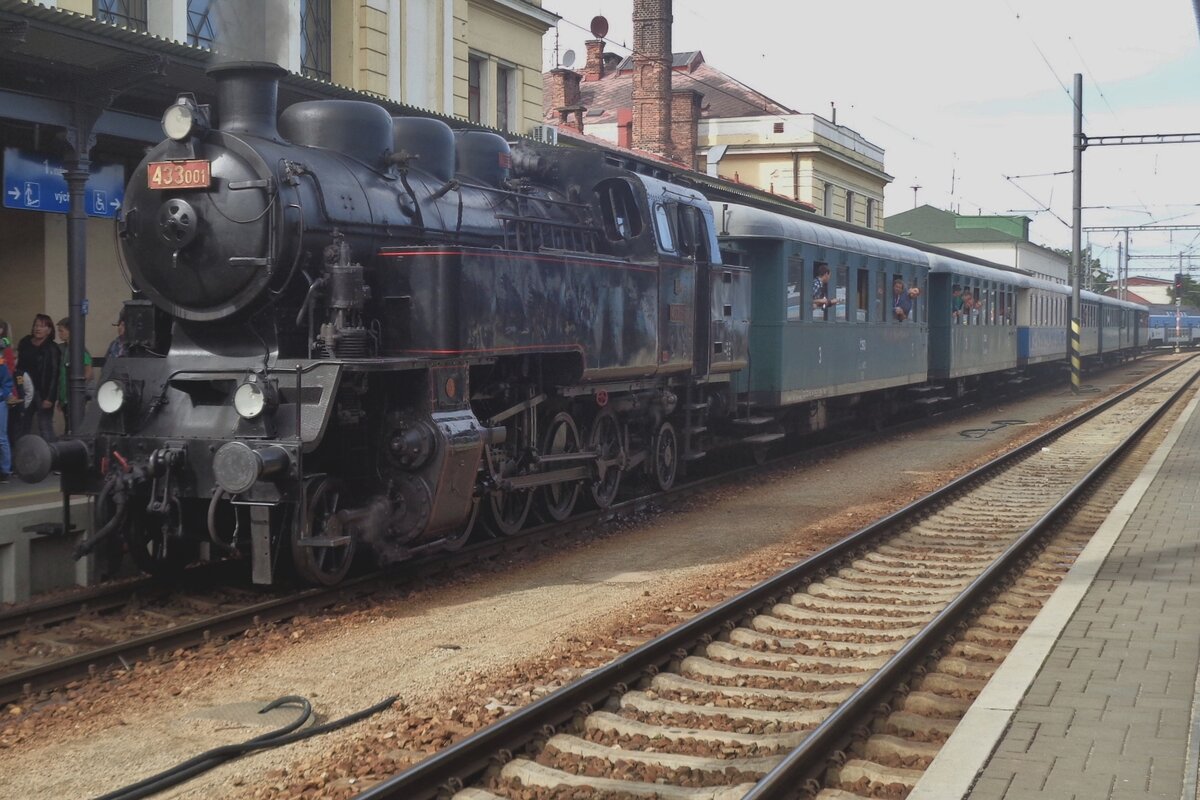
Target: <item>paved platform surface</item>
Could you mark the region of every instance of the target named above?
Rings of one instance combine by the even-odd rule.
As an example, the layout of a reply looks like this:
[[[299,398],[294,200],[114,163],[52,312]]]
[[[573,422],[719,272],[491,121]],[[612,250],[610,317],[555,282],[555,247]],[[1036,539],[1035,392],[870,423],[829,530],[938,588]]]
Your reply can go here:
[[[59,476],[51,475],[38,484],[29,484],[14,475],[5,483],[0,483],[0,509],[52,502],[59,497]]]
[[[909,800],[1016,800],[1020,799],[1087,800],[1161,798],[1197,799],[1197,773],[1200,744],[1197,703],[1200,656],[1200,415],[1195,398],[1181,415],[1163,443],[1097,533],[1063,583],[985,689]]]

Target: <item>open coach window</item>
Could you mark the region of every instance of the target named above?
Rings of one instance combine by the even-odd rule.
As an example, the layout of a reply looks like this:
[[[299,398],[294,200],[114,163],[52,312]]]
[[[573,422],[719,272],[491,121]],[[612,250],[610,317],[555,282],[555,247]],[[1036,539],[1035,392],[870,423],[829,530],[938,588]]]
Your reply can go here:
[[[804,295],[804,287],[807,280],[804,271],[804,258],[794,254],[789,256],[787,260],[786,307],[786,319],[790,321],[798,321],[803,319]]]

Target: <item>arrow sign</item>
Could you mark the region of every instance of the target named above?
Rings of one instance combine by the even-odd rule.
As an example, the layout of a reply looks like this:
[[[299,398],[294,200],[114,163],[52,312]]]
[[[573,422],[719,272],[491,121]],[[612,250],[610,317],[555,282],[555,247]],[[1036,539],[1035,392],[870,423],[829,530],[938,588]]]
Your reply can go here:
[[[8,208],[65,214],[69,210],[70,198],[61,161],[37,153],[16,148],[4,148],[4,206]],[[124,190],[124,169],[121,165],[92,162],[85,190],[85,209],[89,217],[115,218],[123,200]]]

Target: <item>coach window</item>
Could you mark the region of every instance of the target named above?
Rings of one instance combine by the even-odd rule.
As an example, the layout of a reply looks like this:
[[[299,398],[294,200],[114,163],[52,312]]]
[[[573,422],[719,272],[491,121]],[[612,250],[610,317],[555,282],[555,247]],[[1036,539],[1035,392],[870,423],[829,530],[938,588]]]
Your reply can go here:
[[[826,262],[814,262],[810,279],[812,283],[812,293],[810,297],[813,309],[812,318],[813,322],[823,322],[833,318],[830,307],[836,298],[836,283],[833,273]],[[818,298],[826,298],[831,302],[827,304],[818,304]],[[828,276],[828,281],[824,280],[824,276]]]
[[[804,272],[804,259],[797,255],[790,255],[787,261],[787,279],[786,320],[791,321],[798,321],[803,319],[805,277]]]
[[[675,253],[675,248],[674,239],[669,216],[666,207],[662,204],[655,203],[655,225],[659,247],[660,250],[667,253]]]
[[[998,294],[998,322],[1003,325],[1008,325],[1008,296],[1006,288],[1001,287]]]
[[[890,285],[887,280],[887,271],[885,269],[875,271],[876,281],[874,299],[874,311],[872,318],[878,321],[886,322],[889,317],[884,310],[888,292],[890,292]]]
[[[856,276],[856,310],[855,319],[859,322],[865,322],[869,321],[869,270],[864,268],[857,270]]]
[[[849,300],[849,267],[844,265],[838,267],[836,271],[836,287],[831,279],[830,296],[836,300],[834,319],[838,321],[847,321],[847,304]]]

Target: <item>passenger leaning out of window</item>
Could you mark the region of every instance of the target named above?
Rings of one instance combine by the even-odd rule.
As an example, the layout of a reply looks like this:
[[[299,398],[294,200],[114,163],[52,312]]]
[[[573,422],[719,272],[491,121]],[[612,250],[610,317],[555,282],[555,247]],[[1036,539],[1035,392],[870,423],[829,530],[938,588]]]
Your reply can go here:
[[[920,295],[919,287],[906,288],[903,278],[895,277],[893,284],[893,311],[895,318],[899,321],[905,321],[912,316],[914,302]]]
[[[828,286],[831,274],[829,267],[823,263],[815,266],[812,296],[813,308],[823,310],[827,318],[829,307],[837,304],[837,299],[829,297]]]

